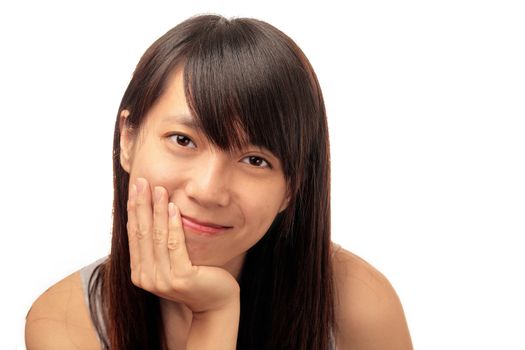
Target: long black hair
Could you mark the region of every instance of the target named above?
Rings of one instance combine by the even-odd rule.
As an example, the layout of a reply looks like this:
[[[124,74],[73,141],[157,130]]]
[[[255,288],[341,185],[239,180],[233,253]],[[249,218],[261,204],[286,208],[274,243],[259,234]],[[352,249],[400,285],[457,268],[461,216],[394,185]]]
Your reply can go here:
[[[131,112],[127,119],[128,127],[139,129],[148,111],[163,92],[170,74],[178,67],[183,68],[185,93],[192,113],[209,140],[222,150],[241,149],[246,142],[269,149],[281,160],[291,199],[287,208],[277,216],[266,234],[247,253],[239,280],[241,291],[241,310],[237,349],[328,349],[334,322],[334,297],[330,245],[330,171],[327,121],[321,90],[315,74],[305,55],[291,39],[273,26],[259,20],[244,18],[227,19],[221,16],[204,15],[191,18],[174,27],[150,46],[138,64],[120,105],[115,126],[113,153],[114,181],[113,231],[111,253],[107,262],[101,265],[90,289],[91,311],[99,336],[106,341],[105,347],[115,350],[146,349],[162,349],[165,345],[159,302],[156,296],[131,284],[126,209],[129,175],[120,165],[120,135],[119,116],[124,109]],[[97,291],[101,291],[102,311],[96,308]],[[97,313],[104,314],[104,322],[97,321]]]

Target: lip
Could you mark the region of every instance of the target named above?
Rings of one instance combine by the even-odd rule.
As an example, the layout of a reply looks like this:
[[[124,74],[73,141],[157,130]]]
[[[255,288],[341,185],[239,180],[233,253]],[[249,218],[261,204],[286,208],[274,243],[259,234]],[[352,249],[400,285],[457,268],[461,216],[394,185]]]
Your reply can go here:
[[[228,227],[211,223],[201,222],[197,220],[187,216],[181,216],[184,229],[189,229],[199,234],[203,235],[207,235],[209,236],[218,234],[224,232],[232,227]]]

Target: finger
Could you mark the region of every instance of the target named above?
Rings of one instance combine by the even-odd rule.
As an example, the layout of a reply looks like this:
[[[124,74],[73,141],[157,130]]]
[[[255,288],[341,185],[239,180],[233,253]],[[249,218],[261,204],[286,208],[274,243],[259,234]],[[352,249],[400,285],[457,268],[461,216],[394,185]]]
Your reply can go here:
[[[155,266],[160,273],[164,274],[165,277],[169,276],[170,268],[170,260],[167,247],[168,237],[168,194],[165,188],[157,185],[154,189],[153,229],[153,249]]]
[[[169,229],[167,245],[170,259],[170,265],[172,273],[173,274],[185,273],[192,265],[187,252],[182,222],[179,209],[174,204],[170,202],[168,207],[169,215]]]
[[[137,239],[140,255],[140,266],[141,272],[151,270],[153,266],[153,253],[152,230],[152,223],[153,219],[151,199],[151,193],[149,184],[145,178],[137,178],[136,182],[137,188],[136,213],[137,225],[137,232],[136,230]]]
[[[128,219],[126,229],[127,227],[129,249],[130,257],[130,266],[132,271],[137,269],[140,258],[140,253],[138,249],[137,233],[137,224],[135,210],[136,212],[136,200],[137,192],[136,185],[133,184],[129,186],[129,190],[127,206],[127,213]]]

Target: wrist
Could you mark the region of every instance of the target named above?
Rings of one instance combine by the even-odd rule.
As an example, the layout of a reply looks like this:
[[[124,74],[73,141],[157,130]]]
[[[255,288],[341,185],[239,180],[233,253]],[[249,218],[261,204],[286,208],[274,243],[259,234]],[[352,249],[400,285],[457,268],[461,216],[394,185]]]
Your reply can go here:
[[[225,317],[234,318],[235,316],[240,314],[240,295],[237,295],[229,300],[223,304],[215,308],[203,311],[197,312],[193,312],[193,321],[211,320],[224,318]]]
[[[236,347],[240,314],[240,297],[225,304],[219,308],[193,313],[193,317],[190,332],[188,338],[186,350],[206,350],[210,349],[217,350],[234,350]]]

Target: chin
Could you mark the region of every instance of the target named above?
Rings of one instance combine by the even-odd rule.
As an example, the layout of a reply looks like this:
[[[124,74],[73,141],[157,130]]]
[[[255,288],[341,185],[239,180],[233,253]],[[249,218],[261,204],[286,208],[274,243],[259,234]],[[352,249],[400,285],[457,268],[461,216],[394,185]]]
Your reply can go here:
[[[186,242],[187,249],[189,258],[193,265],[217,266],[217,261],[214,261],[214,256],[210,250],[208,246],[195,242]]]

